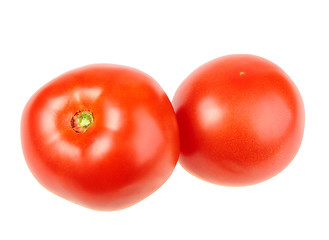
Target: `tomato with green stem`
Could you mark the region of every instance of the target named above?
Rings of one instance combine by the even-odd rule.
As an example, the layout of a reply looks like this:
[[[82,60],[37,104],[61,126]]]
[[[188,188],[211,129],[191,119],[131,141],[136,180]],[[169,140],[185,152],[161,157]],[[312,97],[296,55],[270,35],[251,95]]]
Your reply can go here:
[[[175,113],[167,96],[158,84],[149,76],[133,68],[108,64],[97,64],[87,66],[70,71],[56,78],[44,86],[31,97],[24,109],[21,122],[21,136],[23,152],[28,166],[35,177],[42,185],[52,192],[73,202],[95,210],[116,210],[128,207],[140,201],[158,189],[170,176],[177,162],[179,153],[179,136]]]

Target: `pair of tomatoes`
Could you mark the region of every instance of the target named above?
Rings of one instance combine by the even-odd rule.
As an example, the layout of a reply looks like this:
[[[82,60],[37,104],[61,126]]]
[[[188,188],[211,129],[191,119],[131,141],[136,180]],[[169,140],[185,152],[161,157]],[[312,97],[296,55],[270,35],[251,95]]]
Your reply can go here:
[[[38,181],[50,191],[75,203],[97,210],[115,210],[125,208],[138,202],[157,190],[170,176],[180,156],[180,163],[187,171],[204,180],[221,185],[238,186],[254,184],[266,180],[283,170],[290,162],[297,152],[302,140],[304,125],[304,109],[301,97],[294,83],[279,67],[265,59],[251,55],[229,55],[206,63],[192,73],[179,87],[173,99],[173,106],[160,86],[149,76],[133,68],[107,64],[91,65],[70,71],[56,78],[37,91],[28,102],[24,110],[21,123],[21,136],[24,155],[29,168]]]

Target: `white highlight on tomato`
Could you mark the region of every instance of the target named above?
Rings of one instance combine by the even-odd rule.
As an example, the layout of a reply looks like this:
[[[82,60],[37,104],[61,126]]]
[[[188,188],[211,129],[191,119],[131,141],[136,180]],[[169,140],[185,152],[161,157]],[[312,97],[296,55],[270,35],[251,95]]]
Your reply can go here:
[[[198,109],[201,113],[201,119],[200,119],[202,126],[204,126],[206,128],[210,128],[216,125],[218,125],[221,120],[223,116],[223,110],[216,100],[210,97],[209,97],[207,98],[206,98],[199,104],[199,108]]]
[[[112,146],[113,144],[112,139],[108,134],[104,134],[102,135],[97,137],[93,143],[88,147],[87,154],[91,156],[90,157],[89,159],[101,159],[107,152],[111,151]]]
[[[110,107],[108,111],[106,111],[105,120],[105,125],[109,130],[114,131],[118,131],[122,125],[122,114],[119,107],[112,106],[114,107]]]

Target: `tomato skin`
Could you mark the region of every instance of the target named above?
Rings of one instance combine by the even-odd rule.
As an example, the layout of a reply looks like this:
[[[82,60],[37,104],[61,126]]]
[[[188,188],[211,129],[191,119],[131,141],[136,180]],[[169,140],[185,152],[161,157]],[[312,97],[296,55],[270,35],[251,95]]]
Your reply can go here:
[[[158,84],[149,76],[135,69],[122,66],[107,64],[95,64],[72,70],[56,78],[44,86],[31,97],[24,109],[21,122],[21,139],[23,151],[28,167],[39,182],[50,191],[66,199],[91,209],[108,211],[126,208],[140,201],[158,189],[170,176],[177,162],[179,154],[179,138],[177,122],[173,108],[167,96]],[[94,121],[91,127],[84,133],[78,133],[73,130],[71,121],[74,113],[88,109],[93,115]]]
[[[176,92],[173,101],[180,132],[181,152],[179,163],[190,173],[202,179],[216,184],[230,186],[244,186],[258,183],[273,177],[284,169],[292,160],[298,151],[303,137],[305,112],[302,99],[297,88],[285,72],[273,63],[263,58],[252,55],[237,54],[220,57],[205,64],[198,68],[189,76],[183,82]]]

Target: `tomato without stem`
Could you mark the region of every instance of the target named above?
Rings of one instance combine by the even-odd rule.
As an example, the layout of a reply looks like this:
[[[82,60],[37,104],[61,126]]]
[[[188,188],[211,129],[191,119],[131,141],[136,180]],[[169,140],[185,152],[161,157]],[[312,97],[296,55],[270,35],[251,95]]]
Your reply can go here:
[[[97,210],[116,210],[128,207],[145,198],[161,186],[171,174],[177,162],[179,154],[179,134],[175,114],[169,99],[159,85],[149,76],[137,70],[128,67],[106,64],[98,64],[75,69],[60,76],[47,84],[35,93],[28,102],[23,113],[21,123],[21,136],[23,151],[27,164],[33,174],[42,185],[52,192],[75,203]]]
[[[181,149],[180,163],[187,171],[204,180],[221,185],[236,186],[255,184],[270,178],[282,171],[292,160],[299,149],[302,139],[304,127],[304,106],[298,90],[287,74],[276,65],[266,59],[252,55],[245,55],[230,55],[218,58],[203,65],[197,69],[181,84],[174,97],[173,102],[180,131]]]

